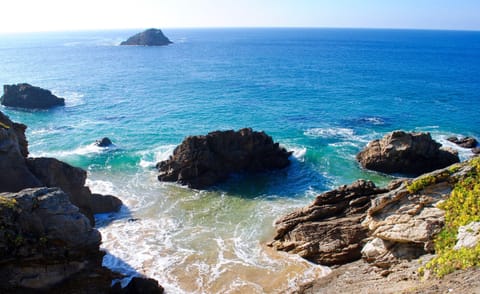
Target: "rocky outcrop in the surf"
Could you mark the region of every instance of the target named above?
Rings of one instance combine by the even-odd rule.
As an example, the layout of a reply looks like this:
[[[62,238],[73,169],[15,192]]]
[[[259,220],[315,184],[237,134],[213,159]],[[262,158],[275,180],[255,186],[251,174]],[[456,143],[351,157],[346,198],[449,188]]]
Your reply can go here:
[[[450,149],[443,149],[440,144],[432,139],[429,133],[408,133],[401,131],[395,131],[386,135],[382,139],[371,141],[361,152],[357,154],[357,159],[364,168],[390,174],[398,173],[417,176],[437,169],[443,168],[459,161],[458,153]]]
[[[174,151],[172,156],[167,160],[158,163],[156,167],[160,170],[159,181],[174,181],[192,188],[202,189],[213,185],[228,178],[229,174],[241,172],[260,172],[275,169],[280,169],[290,165],[289,156],[292,154],[273,142],[272,138],[263,132],[256,132],[249,128],[245,128],[238,131],[216,131],[203,136],[191,136],[186,138]]]
[[[28,158],[28,143],[25,136],[25,132],[26,126],[12,122],[7,116],[0,112],[0,192],[17,192],[26,188],[43,187],[58,187],[65,191],[69,196],[72,203],[80,208],[80,211],[86,215],[94,223],[93,214],[97,213],[119,211],[122,202],[117,198],[113,196],[93,195],[90,190],[85,184],[87,174],[84,170],[77,168],[53,158]]]
[[[103,147],[108,147],[113,145],[112,141],[107,137],[105,137],[103,138],[95,141],[97,142],[93,143],[96,145],[94,146]]]
[[[117,285],[112,287],[112,280],[124,277],[102,266],[104,252],[100,251],[101,235],[91,224],[89,220],[71,203],[67,194],[58,188],[42,188],[26,189],[16,193],[0,193],[0,293],[162,293],[163,289],[155,280],[139,277],[134,279],[123,289]]]
[[[163,33],[160,29],[156,29],[152,28],[144,31],[133,36],[124,41],[119,45],[128,45],[149,46],[165,46],[173,43],[163,34]]]
[[[52,94],[51,91],[37,87],[31,85],[26,83],[20,83],[22,84],[10,85],[4,85],[4,92],[0,99],[1,104],[5,106],[22,108],[35,109],[46,109],[57,106],[64,106],[65,102],[64,98],[60,98]]]
[[[475,138],[469,137],[465,137],[459,138],[454,136],[452,137],[447,138],[447,140],[463,148],[473,148],[477,147],[478,143],[478,142]]]
[[[387,190],[378,188],[370,181],[359,180],[348,186],[342,186],[334,190],[326,192],[316,197],[313,203],[306,207],[302,208],[282,217],[275,222],[276,234],[273,241],[269,245],[279,250],[297,254],[310,261],[324,265],[338,265],[360,259],[362,247],[366,241],[368,229],[361,224],[365,218],[367,210],[370,206],[372,198]]]
[[[343,186],[318,196],[311,205],[298,209],[276,221],[276,235],[270,245],[277,249],[297,254],[311,261],[326,265],[338,265],[353,261],[362,257],[371,264],[385,269],[403,260],[410,260],[434,251],[433,240],[445,224],[445,211],[438,208],[438,203],[449,197],[455,184],[467,175],[478,172],[468,161],[426,174],[414,179],[400,179],[392,181],[386,188],[376,188],[373,183],[361,180],[349,186]]]

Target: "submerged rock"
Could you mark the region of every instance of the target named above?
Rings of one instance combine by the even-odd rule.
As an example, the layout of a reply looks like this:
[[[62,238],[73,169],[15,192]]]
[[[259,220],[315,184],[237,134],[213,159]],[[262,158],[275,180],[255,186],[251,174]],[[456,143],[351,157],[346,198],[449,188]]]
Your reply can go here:
[[[13,107],[25,108],[34,109],[45,109],[57,106],[64,106],[65,102],[64,98],[60,98],[52,94],[51,91],[37,87],[31,85],[26,83],[23,83],[15,85],[4,85],[4,93],[0,100],[1,104],[6,106]]]
[[[364,168],[389,174],[398,173],[417,176],[437,169],[443,168],[459,161],[458,153],[450,149],[440,149],[441,145],[432,139],[429,133],[408,133],[401,131],[394,131],[381,139],[372,141],[368,144],[364,150],[357,154],[357,159]]]
[[[153,28],[137,34],[129,38],[125,41],[119,45],[131,45],[152,46],[163,46],[168,45],[172,43],[163,33],[160,29],[153,29]]]
[[[291,153],[280,147],[278,143],[274,143],[271,137],[262,132],[257,132],[247,128],[237,131],[216,131],[203,136],[191,136],[186,138],[174,151],[172,156],[168,160],[157,163],[157,167],[160,172],[159,181],[174,181],[192,188],[206,188],[226,179],[231,173],[244,172],[258,172],[283,168],[289,165],[289,157]]]

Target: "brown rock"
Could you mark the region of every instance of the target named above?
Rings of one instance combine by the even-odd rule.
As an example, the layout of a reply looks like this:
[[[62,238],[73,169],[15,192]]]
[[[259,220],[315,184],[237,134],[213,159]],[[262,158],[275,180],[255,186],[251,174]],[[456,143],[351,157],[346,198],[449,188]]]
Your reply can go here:
[[[297,210],[283,217],[276,222],[276,235],[270,245],[278,250],[295,253],[311,261],[324,265],[339,265],[359,259],[361,255],[361,250],[368,231],[361,224],[365,217],[365,213],[370,206],[371,198],[386,190],[377,188],[371,181],[359,180],[348,186],[342,186],[337,189],[319,195],[311,205]]]
[[[456,144],[461,147],[466,148],[474,148],[476,147],[478,143],[476,139],[471,137],[465,137],[461,138],[453,137],[448,137],[447,140]]]
[[[162,181],[175,181],[193,188],[203,189],[224,180],[232,173],[241,172],[256,172],[284,168],[290,164],[288,157],[292,154],[279,147],[278,143],[274,143],[271,137],[262,132],[255,132],[250,129],[242,129],[238,131],[220,131],[212,132],[204,136],[191,136],[186,138],[174,151],[173,155],[167,160],[157,164],[160,174],[158,178]]]
[[[43,109],[50,108],[56,106],[62,106],[66,104],[63,98],[59,98],[53,94],[48,90],[33,86],[26,83],[21,84],[13,85],[4,85],[4,93],[2,97],[0,97],[0,101],[2,105],[13,107],[28,108],[39,109]]]
[[[411,175],[418,175],[448,166],[459,161],[458,154],[452,150],[440,149],[441,145],[432,139],[429,133],[406,133],[402,131],[394,131],[381,139],[370,142],[364,150],[357,154],[357,159],[364,168],[386,173],[399,173]]]

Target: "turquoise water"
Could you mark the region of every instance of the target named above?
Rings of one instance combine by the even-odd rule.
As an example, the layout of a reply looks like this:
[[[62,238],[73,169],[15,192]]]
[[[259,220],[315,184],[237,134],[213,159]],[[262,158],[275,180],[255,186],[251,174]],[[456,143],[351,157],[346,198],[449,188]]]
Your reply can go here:
[[[372,179],[381,186],[392,178],[360,169],[354,156],[367,142],[393,130],[428,131],[443,144],[454,147],[444,139],[452,134],[480,137],[478,110],[480,102],[480,32],[337,29],[173,29],[163,31],[175,43],[167,47],[125,47],[116,45],[136,31],[120,31],[0,35],[0,85],[26,82],[45,88],[66,99],[66,107],[45,111],[23,111],[1,107],[12,119],[29,125],[27,132],[32,156],[52,156],[89,170],[89,186],[95,191],[117,194],[127,204],[120,214],[99,216],[105,249],[111,253],[104,263],[127,272],[137,271],[157,278],[171,292],[280,292],[322,274],[323,269],[290,256],[269,251],[264,244],[272,239],[274,219],[282,214],[309,203],[317,193],[362,178]],[[219,129],[238,129],[243,127],[264,131],[293,152],[292,165],[288,169],[257,176],[237,176],[209,191],[201,192],[157,182],[154,163],[167,157],[185,136],[205,133]],[[105,150],[94,147],[91,143],[105,136],[110,137],[117,147]],[[470,151],[457,148],[463,160],[471,155]]]

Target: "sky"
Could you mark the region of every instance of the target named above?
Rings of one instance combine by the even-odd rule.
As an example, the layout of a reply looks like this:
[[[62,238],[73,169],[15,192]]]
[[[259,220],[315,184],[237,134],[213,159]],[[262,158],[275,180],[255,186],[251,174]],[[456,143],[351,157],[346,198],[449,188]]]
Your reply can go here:
[[[194,28],[217,27],[319,27],[352,28],[402,28],[427,29],[480,30],[480,0],[312,0],[1,0],[0,5],[0,32],[70,31],[77,30],[144,28]]]

